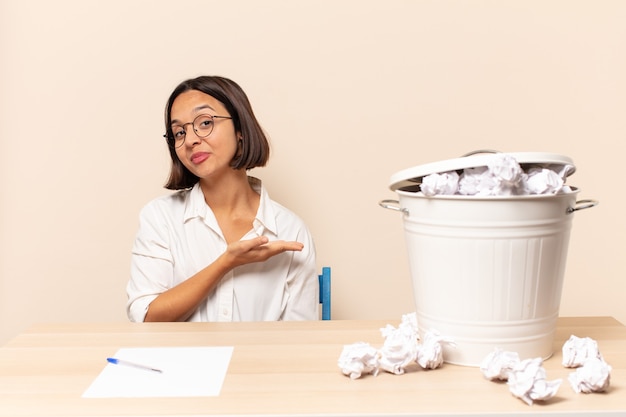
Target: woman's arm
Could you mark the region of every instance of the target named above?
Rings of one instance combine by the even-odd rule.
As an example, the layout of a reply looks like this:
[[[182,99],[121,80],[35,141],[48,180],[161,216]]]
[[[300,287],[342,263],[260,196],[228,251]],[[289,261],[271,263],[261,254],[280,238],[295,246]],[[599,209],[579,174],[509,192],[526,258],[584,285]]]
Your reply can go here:
[[[149,305],[144,321],[183,321],[193,314],[198,307],[206,298],[210,292],[224,275],[237,266],[255,262],[262,262],[278,254],[288,251],[299,251],[303,250],[303,244],[298,242],[278,241],[269,242],[267,237],[262,236],[253,239],[235,242],[227,246],[227,250],[212,263],[188,279],[158,295]]]

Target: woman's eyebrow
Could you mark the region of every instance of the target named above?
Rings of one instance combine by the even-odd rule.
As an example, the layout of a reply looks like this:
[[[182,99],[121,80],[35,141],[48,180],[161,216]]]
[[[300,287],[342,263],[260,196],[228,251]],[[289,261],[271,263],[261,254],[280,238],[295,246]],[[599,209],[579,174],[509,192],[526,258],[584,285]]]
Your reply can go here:
[[[194,108],[195,113],[196,112],[207,108],[212,110],[215,111],[215,109],[211,106],[208,104],[204,104],[199,106],[198,106]]]
[[[210,109],[214,111],[216,110],[211,106],[208,104],[205,104],[198,106],[193,109],[194,112],[199,112],[200,110],[209,109]],[[181,122],[177,119],[172,119],[170,125],[177,124],[178,124]]]

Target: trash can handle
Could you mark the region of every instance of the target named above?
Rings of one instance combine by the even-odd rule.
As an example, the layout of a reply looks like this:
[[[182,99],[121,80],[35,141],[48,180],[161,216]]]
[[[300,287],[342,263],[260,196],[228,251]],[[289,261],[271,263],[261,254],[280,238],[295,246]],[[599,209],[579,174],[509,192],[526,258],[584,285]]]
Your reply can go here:
[[[480,150],[475,150],[461,155],[461,157],[466,157],[471,156],[476,154],[487,153],[492,153],[494,154],[501,153],[501,152],[497,150],[487,149],[478,149]]]
[[[586,209],[593,207],[599,204],[600,203],[596,200],[590,199],[583,199],[585,200],[580,200],[576,201],[574,207],[569,207],[566,212],[567,214],[571,214],[575,211]]]
[[[379,205],[383,208],[401,212],[406,215],[409,215],[409,211],[405,208],[399,207],[399,201],[397,200],[390,199],[387,199],[379,201]]]

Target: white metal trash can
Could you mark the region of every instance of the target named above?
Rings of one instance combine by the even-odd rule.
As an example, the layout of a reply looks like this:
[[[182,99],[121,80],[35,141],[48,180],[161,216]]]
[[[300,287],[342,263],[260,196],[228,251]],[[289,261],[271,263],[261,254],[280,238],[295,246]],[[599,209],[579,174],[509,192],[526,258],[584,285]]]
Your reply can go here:
[[[422,338],[425,331],[434,330],[455,340],[455,347],[444,345],[444,360],[449,363],[477,367],[494,348],[518,352],[521,358],[548,357],[553,354],[553,340],[559,311],[573,212],[596,205],[594,200],[575,200],[579,191],[573,187],[571,192],[546,195],[480,196],[448,195],[426,196],[420,192],[420,180],[426,175],[486,165],[493,155],[474,155],[411,168],[392,175],[390,188],[397,193],[399,200],[383,200],[379,203],[382,207],[402,212],[418,325]],[[570,175],[575,169],[572,160],[561,155],[538,153],[509,153],[522,165],[571,165]]]

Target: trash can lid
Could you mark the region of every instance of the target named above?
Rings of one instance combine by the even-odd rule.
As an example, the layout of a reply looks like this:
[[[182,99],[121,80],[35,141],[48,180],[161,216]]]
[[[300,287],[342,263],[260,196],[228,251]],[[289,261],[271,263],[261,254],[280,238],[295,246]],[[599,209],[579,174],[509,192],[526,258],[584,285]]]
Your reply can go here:
[[[420,184],[423,177],[435,173],[441,173],[466,169],[470,168],[487,166],[493,159],[494,153],[505,153],[513,158],[525,169],[529,166],[550,168],[559,172],[567,166],[568,170],[565,174],[566,177],[574,173],[576,169],[572,159],[566,156],[551,153],[531,152],[514,152],[476,151],[462,157],[458,158],[434,162],[416,166],[397,172],[391,176],[389,188],[393,191],[408,186]]]

